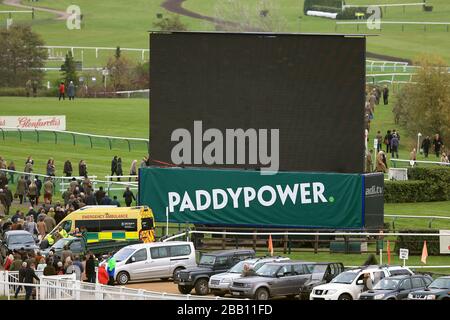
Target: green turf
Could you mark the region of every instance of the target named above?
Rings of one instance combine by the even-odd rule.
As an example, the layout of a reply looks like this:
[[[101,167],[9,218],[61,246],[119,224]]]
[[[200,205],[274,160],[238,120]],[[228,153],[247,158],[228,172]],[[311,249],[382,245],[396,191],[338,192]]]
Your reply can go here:
[[[148,48],[148,31],[152,29],[157,13],[168,14],[160,5],[163,1],[159,0],[152,1],[136,0],[132,4],[119,0],[111,0],[107,2],[101,2],[85,0],[76,1],[84,15],[84,23],[81,30],[68,30],[65,25],[65,21],[58,21],[50,19],[51,14],[38,12],[35,21],[25,17],[17,18],[18,22],[25,20],[32,25],[34,30],[41,34],[48,45],[113,46],[144,48]],[[423,26],[405,26],[404,31],[400,25],[384,25],[382,30],[370,30],[362,25],[358,31],[354,25],[336,27],[335,20],[303,16],[303,0],[277,0],[274,5],[276,13],[283,17],[286,26],[282,31],[292,32],[359,33],[379,34],[379,36],[368,38],[367,47],[368,51],[392,56],[412,59],[422,53],[430,53],[442,55],[446,61],[450,61],[450,35],[445,26],[428,26],[425,32]],[[386,21],[431,21],[450,22],[450,2],[446,0],[434,0],[430,2],[434,7],[433,12],[423,12],[421,7],[407,7],[404,14],[403,8],[389,8],[382,18]],[[215,15],[215,7],[218,2],[206,0],[187,0],[182,4],[185,8],[211,16]],[[183,16],[181,20],[186,23],[189,30],[215,30],[215,26],[208,22]],[[56,8],[64,11],[72,1],[68,0],[55,1],[47,0],[42,0],[32,5]],[[104,64],[109,53],[102,53],[100,58],[96,59],[92,52],[85,52],[85,59],[86,65]],[[366,4],[367,0],[350,0],[347,4]],[[260,0],[249,0],[245,2],[252,6]],[[408,3],[412,0],[396,0],[395,3]],[[375,3],[393,3],[387,0],[379,0]],[[0,23],[6,22],[6,16],[0,17]],[[140,54],[136,54],[135,58],[139,60]]]

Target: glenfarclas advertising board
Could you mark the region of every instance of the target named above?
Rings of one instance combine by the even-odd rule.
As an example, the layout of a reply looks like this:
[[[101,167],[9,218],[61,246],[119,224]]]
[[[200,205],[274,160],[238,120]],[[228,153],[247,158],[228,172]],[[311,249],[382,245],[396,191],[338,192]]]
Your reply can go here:
[[[43,116],[0,116],[0,127],[4,130],[11,130],[14,128],[26,130],[33,129],[66,130],[66,116],[62,115],[45,115]]]
[[[161,168],[152,167],[139,169],[139,202],[152,208],[157,221],[166,221],[166,206],[169,213],[169,221],[181,223],[187,222],[192,223],[219,225],[275,227],[346,228],[382,227],[383,223],[383,197],[384,181],[381,175],[370,175],[367,186],[366,175],[356,174],[282,172],[269,176],[261,175],[259,171],[242,170]]]

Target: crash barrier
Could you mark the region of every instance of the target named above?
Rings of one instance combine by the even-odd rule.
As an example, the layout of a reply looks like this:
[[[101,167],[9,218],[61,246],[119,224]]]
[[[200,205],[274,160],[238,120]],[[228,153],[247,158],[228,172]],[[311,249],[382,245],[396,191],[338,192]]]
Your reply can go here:
[[[403,159],[398,159],[392,158],[391,161],[391,167],[397,168],[404,167],[410,167],[419,166],[423,167],[436,166],[450,166],[450,163],[435,161],[427,161],[417,160],[415,161]],[[430,152],[430,156],[434,156],[432,152]]]
[[[85,51],[91,52],[95,52],[95,58],[98,59],[100,51],[104,51],[115,52],[117,49],[117,47],[93,47],[71,46],[40,46],[43,48],[48,49],[48,57],[64,57],[67,52],[70,50],[73,56],[79,58],[82,62],[84,59],[84,55]],[[139,48],[120,48],[120,52],[129,52],[140,53],[142,62],[147,58],[148,60],[148,55],[150,51],[149,49]],[[77,54],[78,52],[79,56]]]
[[[75,145],[80,145],[84,146],[88,145],[92,148],[97,147],[109,147],[110,151],[113,148],[122,148],[127,147],[130,152],[133,149],[144,150],[148,153],[149,139],[142,138],[122,137],[92,134],[70,131],[43,129],[22,129],[14,127],[0,127],[0,137],[4,141],[7,139],[17,139],[21,142],[24,140],[31,140],[37,143],[41,142],[68,143]]]
[[[385,241],[387,237],[396,237],[400,236],[417,237],[438,237],[437,240],[427,241],[428,245],[439,244],[440,240],[450,238],[450,233],[413,233],[391,232],[373,232],[333,231],[331,232],[326,230],[313,232],[309,231],[290,230],[282,231],[279,229],[265,229],[262,231],[254,228],[251,232],[237,231],[234,230],[243,230],[238,228],[210,227],[206,230],[197,230],[192,230],[188,229],[184,232],[167,237],[162,241],[169,241],[181,238],[195,243],[197,249],[207,248],[207,250],[246,247],[251,247],[255,251],[259,248],[267,249],[269,235],[273,240],[273,247],[282,249],[284,254],[291,254],[291,252],[312,252],[317,253],[321,252],[360,253],[379,253],[380,239]],[[392,251],[398,239],[391,239]],[[424,240],[418,240],[422,245]],[[368,246],[372,243],[372,249]]]
[[[4,172],[8,178],[9,188],[13,193],[16,191],[15,185],[20,176],[28,177],[32,179],[36,176],[40,177],[43,183],[46,178],[52,178],[54,187],[53,191],[53,195],[65,192],[69,186],[71,181],[75,177],[78,181],[82,181],[85,177],[74,176],[69,177],[51,176],[34,173],[29,173],[4,169],[0,169],[0,172]],[[123,178],[123,181],[112,181],[112,179],[102,180],[97,179],[97,176],[88,176],[94,192],[98,189],[101,185],[109,195],[117,191],[123,192],[127,186],[132,190],[138,190],[138,182],[135,180],[137,176],[119,176],[119,178]],[[41,195],[43,195],[43,191],[41,189]],[[118,175],[113,177],[117,179]],[[24,201],[28,198],[25,196]]]
[[[11,277],[18,278],[18,272],[0,271],[0,296],[6,296],[9,301],[14,294],[15,288],[19,285],[25,285],[35,287],[34,294],[36,300],[235,300],[237,299],[217,297],[185,295],[151,291],[139,289],[134,289],[121,286],[111,286],[94,283],[83,282],[75,279],[75,274],[56,276],[40,276],[40,283],[27,284],[9,280]]]
[[[426,32],[428,27],[433,26],[445,26],[445,31],[448,32],[450,31],[450,22],[427,22],[399,21],[387,21],[382,19],[378,22],[380,23],[380,27],[377,31],[382,31],[382,25],[401,25],[401,31],[405,31],[405,26],[410,25],[416,25],[423,26],[423,31]],[[374,22],[362,21],[337,21],[335,27],[336,32],[339,25],[356,25],[357,31],[359,31],[360,25],[369,25]]]

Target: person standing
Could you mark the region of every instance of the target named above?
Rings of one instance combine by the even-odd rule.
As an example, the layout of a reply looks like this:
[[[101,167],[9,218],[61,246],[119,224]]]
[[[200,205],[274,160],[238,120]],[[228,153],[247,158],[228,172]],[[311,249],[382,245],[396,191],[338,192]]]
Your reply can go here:
[[[129,175],[132,176],[136,176],[137,174],[137,160],[133,160],[131,165]],[[131,177],[130,176],[129,181],[131,181]]]
[[[372,153],[373,151],[372,149],[367,153],[366,158],[366,173],[371,173],[373,169]]]
[[[71,82],[69,83],[67,92],[68,94],[69,100],[74,100],[75,94],[75,87],[73,81],[69,81]]]
[[[110,204],[115,206],[119,207],[121,206],[118,200],[117,201],[117,196],[115,195],[114,194],[113,199]]]
[[[390,153],[390,145],[392,137],[391,131],[389,130],[387,130],[387,132],[384,138],[384,143],[386,146],[386,153]]]
[[[424,140],[422,142],[421,147],[425,156],[425,158],[428,158],[429,150],[431,145],[431,141],[429,136],[426,136]]]
[[[392,136],[391,143],[391,155],[393,159],[395,155],[396,158],[400,157],[398,155],[399,142],[399,138],[398,140],[397,134],[393,134]]]
[[[116,263],[116,261],[112,253],[110,253],[110,257],[107,262],[107,270],[109,279],[108,284],[109,285],[113,286],[115,281],[114,278]]]
[[[48,200],[51,205],[53,193],[53,187],[54,189],[53,183],[51,178],[48,178],[46,182],[45,182],[43,186],[44,190],[44,201]]]
[[[439,134],[435,134],[435,136],[433,140],[434,150],[435,154],[437,158],[440,156],[441,147],[443,146],[443,142]]]
[[[121,178],[120,177],[121,176],[123,175],[122,163],[122,159],[119,157],[117,160],[117,168],[116,173],[117,171],[117,176],[119,176],[117,179],[117,181],[120,181]]]
[[[34,181],[32,181],[28,188],[28,197],[31,204],[33,206],[35,205],[35,201],[37,196],[37,187]]]
[[[386,84],[383,89],[383,97],[384,105],[387,105],[388,104],[389,90]]]
[[[72,175],[73,170],[72,165],[70,160],[66,160],[66,162],[64,164],[63,172],[66,176],[67,177],[73,176]]]
[[[32,88],[33,96],[34,98],[38,96],[37,95],[38,81],[37,80],[33,80],[32,84]]]
[[[23,199],[26,193],[26,189],[27,187],[26,182],[23,176],[21,176],[18,181],[17,184],[16,193],[19,198],[21,204],[23,203]]]
[[[114,176],[112,175],[117,174],[117,156],[114,156],[111,162],[111,176]]]
[[[45,218],[44,217],[40,217],[38,219],[37,226],[38,234],[41,236],[42,240],[46,235],[48,231],[46,225],[44,221]]]
[[[412,148],[414,149],[410,152],[410,161],[414,161],[414,164],[417,159],[417,152],[416,148]]]
[[[9,215],[10,208],[13,201],[13,196],[11,191],[8,186],[9,185],[5,185],[4,188],[5,197],[6,203],[5,208],[6,206],[6,214]]]
[[[385,153],[381,150],[380,150],[377,155],[376,160],[376,170],[377,172],[381,172],[385,173],[387,172],[387,168],[384,162],[383,156],[384,154]]]
[[[35,178],[34,182],[35,182],[37,189],[36,205],[40,204],[39,203],[39,199],[41,194],[42,186],[42,181],[40,180],[38,175],[36,175]]]
[[[22,265],[18,272],[19,276],[19,283],[25,283],[25,279],[27,267],[27,263],[26,262],[22,262]],[[21,286],[23,285],[18,285],[20,286],[17,286],[15,291],[14,298],[17,299],[19,293],[23,287]]]
[[[87,165],[85,161],[84,160],[80,160],[79,165],[79,175],[80,177],[84,177],[87,176],[88,172],[87,174]]]
[[[33,284],[33,280],[35,279],[39,282],[40,280],[35,273],[34,268],[35,268],[35,264],[34,263],[30,263],[32,264],[26,268],[25,273],[25,277],[24,282],[28,284]],[[33,288],[34,287],[25,285],[25,291],[26,293],[25,300],[30,300],[32,293]]]
[[[55,176],[55,169],[56,171],[53,158],[50,158],[47,163],[46,172],[47,175],[50,176]]]
[[[59,102],[61,99],[61,97],[64,101],[65,99],[65,87],[64,82],[61,82],[59,86]]]
[[[94,254],[91,252],[89,252],[89,254],[88,258],[86,262],[86,273],[87,281],[91,283],[95,283],[96,282],[95,263]]]
[[[136,201],[136,199],[133,193],[128,186],[126,189],[123,195],[123,197],[125,200],[126,206],[129,207],[130,207],[133,200]]]
[[[11,171],[16,171],[16,167],[13,161],[11,161],[8,166],[7,169]],[[9,183],[14,184],[14,174],[13,172],[9,172],[10,180],[9,178]]]
[[[376,140],[377,138],[377,153],[381,150],[382,146],[382,141],[383,137],[382,136],[381,131],[377,131]]]

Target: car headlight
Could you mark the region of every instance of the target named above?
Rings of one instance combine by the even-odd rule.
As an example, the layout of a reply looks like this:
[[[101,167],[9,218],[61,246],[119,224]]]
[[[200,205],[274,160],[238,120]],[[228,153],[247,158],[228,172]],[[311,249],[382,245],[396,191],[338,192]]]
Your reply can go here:
[[[251,288],[252,286],[252,284],[250,283],[244,283],[244,288]]]
[[[435,300],[436,299],[436,295],[427,295],[426,298],[426,300]]]
[[[409,293],[407,297],[408,299],[412,299],[413,297],[412,293]]]
[[[188,277],[189,282],[191,279],[192,281],[192,276],[190,274]]]
[[[331,295],[336,293],[338,291],[335,289],[329,289],[331,290],[327,290],[323,293],[326,295]]]
[[[225,278],[221,280],[221,283],[231,283],[231,280],[227,278]]]
[[[376,300],[383,299],[384,298],[384,294],[377,294],[379,295],[375,295],[374,298]]]

